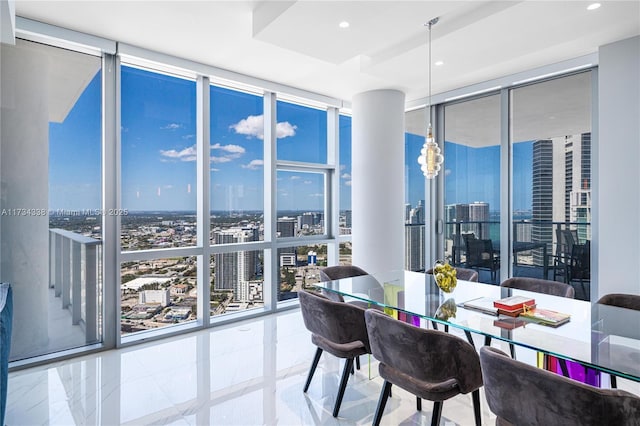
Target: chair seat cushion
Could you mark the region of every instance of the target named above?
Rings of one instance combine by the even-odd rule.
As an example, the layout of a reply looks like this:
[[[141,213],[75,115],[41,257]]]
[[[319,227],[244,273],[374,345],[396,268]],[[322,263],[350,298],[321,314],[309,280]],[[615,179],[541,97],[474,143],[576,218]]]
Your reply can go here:
[[[434,401],[443,401],[448,399],[461,393],[457,380],[453,378],[447,379],[440,382],[426,383],[386,365],[380,362],[379,367],[380,376],[389,382],[400,387],[413,394],[423,399]]]
[[[316,345],[316,346],[333,355],[340,358],[354,358],[361,355],[367,354],[368,352],[363,342],[358,340],[351,342],[339,344],[328,340],[316,334],[312,334],[312,343]]]

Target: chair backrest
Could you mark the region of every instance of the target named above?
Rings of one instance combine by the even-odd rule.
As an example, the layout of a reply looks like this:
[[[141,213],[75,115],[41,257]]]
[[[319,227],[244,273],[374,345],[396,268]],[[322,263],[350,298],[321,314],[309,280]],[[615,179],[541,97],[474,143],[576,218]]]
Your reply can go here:
[[[324,268],[319,271],[321,281],[330,281],[345,278],[366,275],[368,275],[368,273],[362,269],[356,266],[352,265],[338,265]]]
[[[363,343],[369,352],[369,341],[364,316],[365,310],[355,305],[331,300],[319,294],[301,290],[298,294],[302,315],[305,326],[310,332],[334,343],[343,344],[359,341]]]
[[[323,282],[358,276],[368,275],[368,273],[359,267],[352,265],[338,265],[324,268],[319,271],[320,280]],[[332,300],[340,302],[344,302],[344,298],[340,294],[323,290],[322,294]]]
[[[540,293],[569,298],[574,298],[575,294],[574,288],[570,285],[559,282],[534,278],[524,277],[513,277],[506,280],[500,284],[503,287],[512,288],[529,291]]]
[[[615,293],[605,295],[600,298],[597,303],[602,304],[636,310],[640,311],[640,295],[628,294],[623,294]]]
[[[574,244],[572,247],[570,262],[570,279],[590,279],[590,240],[583,244]]]
[[[578,243],[577,230],[566,229],[562,229],[556,228],[556,240],[557,244],[556,249],[556,256],[567,257],[571,255],[573,247],[573,245]]]
[[[498,349],[486,345],[479,350],[487,402],[492,412],[502,419],[519,426],[558,425],[568,426],[603,425],[638,425],[640,417],[640,398],[628,392],[617,390],[596,388],[512,359]]]
[[[495,259],[493,246],[491,239],[470,239],[472,238],[466,240],[467,254],[467,266],[471,266],[492,267]]]
[[[479,277],[478,276],[478,272],[472,269],[457,267],[453,267],[456,271],[456,277],[461,280],[466,281],[474,282],[478,282]],[[426,271],[426,273],[432,275],[434,270],[431,268]]]
[[[439,331],[423,329],[397,320],[379,311],[368,309],[365,313],[366,322],[372,354],[380,363],[404,373],[414,379],[427,382],[440,381],[454,378],[457,382],[459,388],[462,393],[467,393],[477,389],[482,385],[482,380],[478,355],[470,344],[459,337]]]

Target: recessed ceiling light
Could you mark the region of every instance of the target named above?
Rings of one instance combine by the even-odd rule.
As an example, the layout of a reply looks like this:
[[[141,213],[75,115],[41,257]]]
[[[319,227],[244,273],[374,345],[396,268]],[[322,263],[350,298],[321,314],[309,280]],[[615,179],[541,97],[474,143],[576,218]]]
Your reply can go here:
[[[591,3],[587,8],[587,10],[595,10],[601,7],[601,4],[599,3]]]
[[[342,21],[339,23],[339,27],[343,29],[349,28],[350,24],[350,23],[346,21]]]
[[[436,60],[435,65],[438,66],[444,65],[444,62],[441,60],[437,61]]]

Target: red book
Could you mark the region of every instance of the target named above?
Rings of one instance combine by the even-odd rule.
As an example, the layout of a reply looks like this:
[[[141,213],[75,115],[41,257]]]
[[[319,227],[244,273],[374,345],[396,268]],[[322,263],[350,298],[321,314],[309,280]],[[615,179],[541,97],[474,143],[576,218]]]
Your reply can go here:
[[[529,297],[521,296],[513,296],[494,301],[494,307],[504,311],[511,312],[523,309],[523,306],[531,306],[535,305],[535,299]]]
[[[512,310],[498,309],[498,314],[501,315],[505,315],[513,317],[516,317],[524,312],[524,307],[523,307]],[[532,304],[534,305],[525,305],[527,306],[531,309],[535,308],[537,304]]]

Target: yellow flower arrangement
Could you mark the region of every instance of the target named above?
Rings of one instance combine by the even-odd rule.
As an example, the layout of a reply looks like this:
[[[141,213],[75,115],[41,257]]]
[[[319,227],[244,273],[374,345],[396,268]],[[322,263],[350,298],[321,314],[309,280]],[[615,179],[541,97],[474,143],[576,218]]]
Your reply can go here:
[[[441,261],[436,261],[433,270],[433,275],[437,285],[442,290],[447,293],[453,291],[457,284],[457,273],[456,269],[449,264]]]

